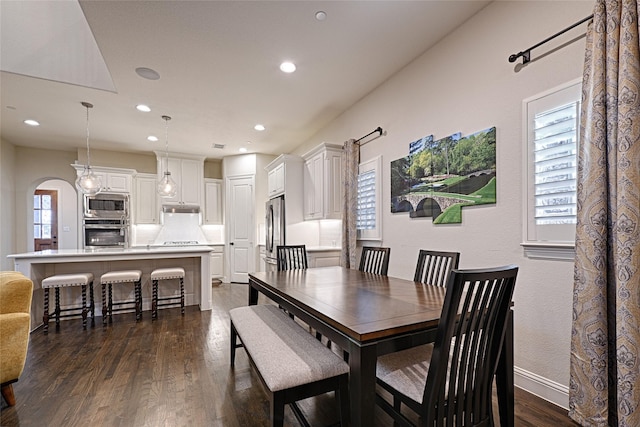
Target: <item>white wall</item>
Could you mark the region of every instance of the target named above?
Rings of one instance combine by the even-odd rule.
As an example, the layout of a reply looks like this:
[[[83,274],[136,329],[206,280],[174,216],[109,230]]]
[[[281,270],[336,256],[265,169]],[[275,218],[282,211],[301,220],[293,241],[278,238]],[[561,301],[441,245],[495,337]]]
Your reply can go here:
[[[14,178],[15,170],[15,147],[11,144],[0,140],[0,222],[1,226],[0,233],[0,270],[13,270],[13,260],[7,258],[7,255],[14,253],[15,249],[16,230],[13,224],[15,224],[15,182]]]
[[[501,1],[492,3],[370,94],[294,152],[299,155],[322,141],[340,143],[350,138],[358,138],[381,126],[388,134],[361,147],[361,160],[367,160],[379,154],[383,157],[383,245],[392,247],[389,275],[408,278],[413,276],[418,250],[422,248],[461,251],[461,268],[518,264],[520,269],[515,295],[515,359],[517,384],[565,407],[568,403],[569,365],[573,262],[526,259],[521,248],[523,171],[522,100],[582,75],[585,24],[560,39],[533,51],[531,63],[524,67],[507,62],[509,55],[529,47],[592,13],[594,1],[547,2]],[[410,219],[407,213],[390,214],[390,162],[407,155],[409,142],[430,134],[438,139],[459,131],[466,135],[492,126],[497,127],[497,204],[463,209],[462,224],[434,226],[430,218]],[[557,46],[576,38],[572,43],[553,51]]]

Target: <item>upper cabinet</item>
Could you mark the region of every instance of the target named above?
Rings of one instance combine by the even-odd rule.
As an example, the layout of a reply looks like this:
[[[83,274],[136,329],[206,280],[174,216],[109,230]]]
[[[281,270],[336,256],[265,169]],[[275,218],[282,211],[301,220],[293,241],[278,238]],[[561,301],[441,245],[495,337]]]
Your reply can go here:
[[[133,174],[137,171],[130,169],[126,169],[92,166],[91,169],[95,175],[100,177],[102,185],[100,192],[107,192],[130,193],[132,186],[132,180]],[[80,176],[84,171],[84,165],[76,164],[71,165],[76,169],[77,175]]]
[[[279,156],[266,166],[268,177],[268,197],[271,198],[284,194],[301,192],[302,188],[302,168],[303,160],[298,156],[284,154]]]
[[[168,160],[168,169],[171,174],[171,178],[176,182],[178,190],[174,197],[161,198],[161,204],[195,205],[201,206],[203,201],[204,161],[204,157],[175,155],[170,153]],[[158,180],[163,178],[166,167],[166,161],[162,152],[156,152],[157,158],[157,162]]]
[[[323,143],[304,155],[304,220],[329,219],[342,219],[342,147],[338,145]]]
[[[292,224],[303,221],[303,158],[294,155],[284,154],[279,156],[265,167],[268,175],[268,199],[280,196],[284,196],[286,208],[285,220],[287,224]]]
[[[218,179],[210,179],[208,178],[204,180],[205,196],[205,206],[203,224],[210,225],[219,224],[223,224],[222,180]]]
[[[157,176],[153,174],[144,174],[140,173],[135,175],[134,180],[134,191],[132,199],[134,216],[133,223],[138,224],[159,224],[159,212],[157,192]]]

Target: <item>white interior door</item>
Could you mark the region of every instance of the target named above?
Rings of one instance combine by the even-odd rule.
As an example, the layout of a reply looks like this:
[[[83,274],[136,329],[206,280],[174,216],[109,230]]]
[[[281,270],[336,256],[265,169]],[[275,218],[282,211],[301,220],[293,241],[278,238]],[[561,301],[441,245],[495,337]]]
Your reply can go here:
[[[248,283],[248,273],[255,270],[254,237],[254,177],[228,177],[227,182],[227,226],[228,234],[227,245],[229,257],[230,282]]]

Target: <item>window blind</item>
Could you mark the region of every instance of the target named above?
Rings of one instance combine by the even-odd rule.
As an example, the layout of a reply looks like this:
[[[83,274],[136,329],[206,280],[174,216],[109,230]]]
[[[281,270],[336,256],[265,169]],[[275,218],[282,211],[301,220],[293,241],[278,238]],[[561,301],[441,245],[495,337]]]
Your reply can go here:
[[[356,227],[359,230],[368,230],[376,228],[376,185],[375,169],[359,173],[357,183],[357,204]]]

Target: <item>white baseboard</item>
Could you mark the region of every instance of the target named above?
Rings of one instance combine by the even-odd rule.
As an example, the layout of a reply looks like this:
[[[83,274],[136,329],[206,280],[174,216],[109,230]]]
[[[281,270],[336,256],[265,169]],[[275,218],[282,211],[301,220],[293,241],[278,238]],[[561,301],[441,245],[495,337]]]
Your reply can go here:
[[[529,392],[556,405],[568,410],[569,404],[569,387],[562,384],[557,383],[538,375],[520,368],[514,366],[514,382],[516,386]]]

